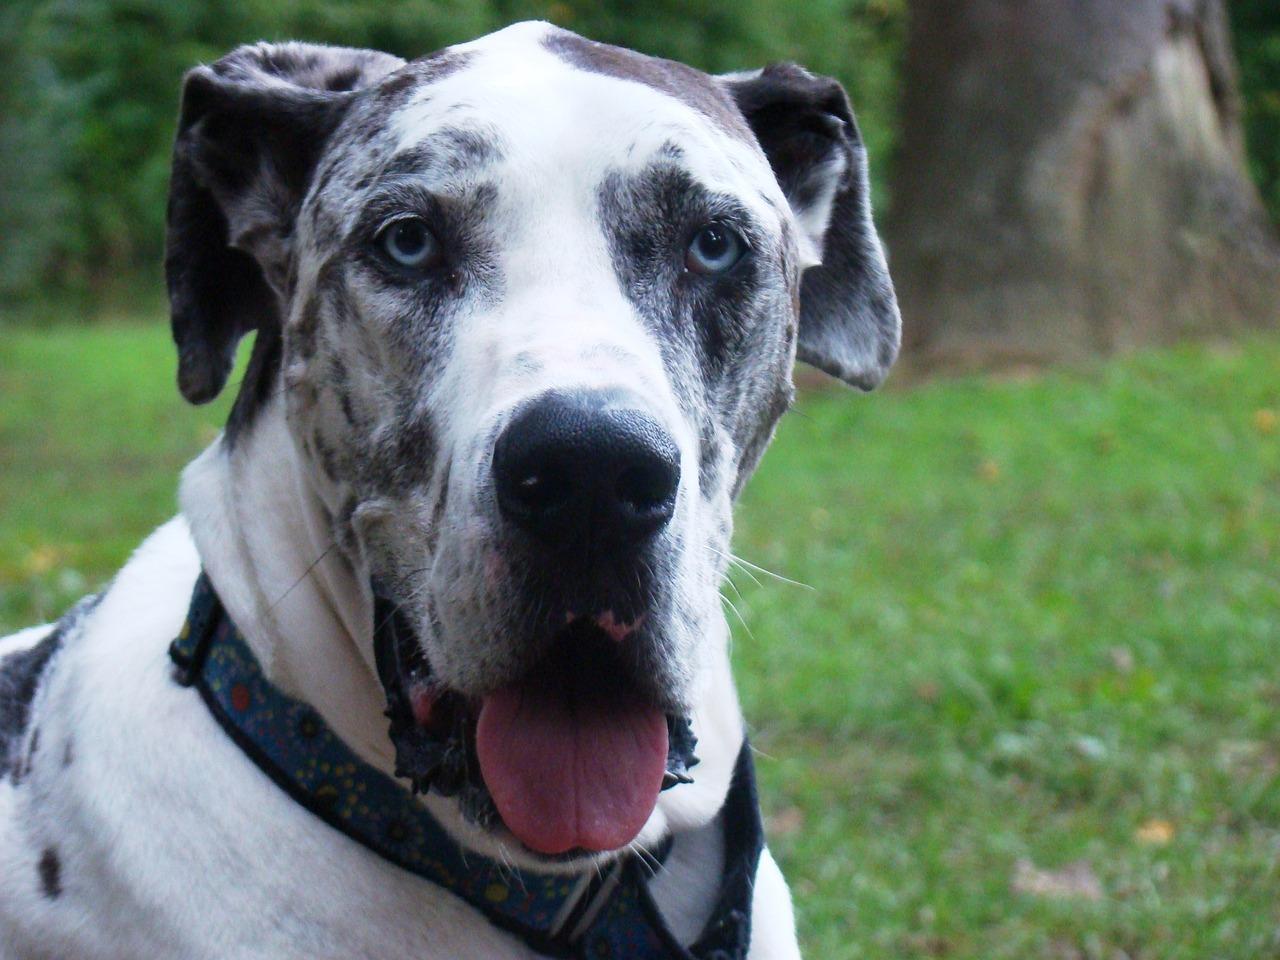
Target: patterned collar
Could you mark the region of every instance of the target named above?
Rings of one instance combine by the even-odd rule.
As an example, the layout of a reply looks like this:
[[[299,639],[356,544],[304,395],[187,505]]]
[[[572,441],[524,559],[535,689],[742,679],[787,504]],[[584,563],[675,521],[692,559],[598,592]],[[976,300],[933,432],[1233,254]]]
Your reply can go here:
[[[648,882],[662,862],[630,854],[602,873],[592,870],[580,878],[513,869],[462,849],[403,785],[363,761],[330,730],[313,707],[284,695],[266,679],[254,655],[224,609],[208,577],[202,573],[196,584],[186,623],[170,649],[179,684],[195,687],[220,725],[254,763],[297,802],[336,829],[396,865],[453,893],[543,955],[569,958],[635,958],[639,960],[745,960],[749,945],[752,890],[763,839],[751,754],[744,742],[722,814],[727,847],[719,898],[709,924],[692,947],[681,946],[666,927],[648,889]]]

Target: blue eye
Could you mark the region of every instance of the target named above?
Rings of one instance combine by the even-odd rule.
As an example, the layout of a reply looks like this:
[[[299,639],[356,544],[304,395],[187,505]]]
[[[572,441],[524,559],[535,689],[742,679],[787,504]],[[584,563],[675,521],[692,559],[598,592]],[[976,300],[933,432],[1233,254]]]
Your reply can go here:
[[[407,217],[395,221],[384,228],[377,237],[376,243],[385,255],[396,264],[407,269],[421,269],[434,263],[440,257],[440,245],[431,230],[421,218]]]
[[[736,231],[724,224],[712,223],[701,228],[694,236],[687,250],[685,262],[687,268],[693,272],[705,275],[717,275],[726,272],[742,259],[748,248],[746,242]]]

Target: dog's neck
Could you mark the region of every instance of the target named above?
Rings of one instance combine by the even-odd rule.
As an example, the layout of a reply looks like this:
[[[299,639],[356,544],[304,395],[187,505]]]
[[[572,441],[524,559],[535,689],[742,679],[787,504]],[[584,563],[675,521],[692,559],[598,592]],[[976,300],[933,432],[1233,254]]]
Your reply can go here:
[[[367,586],[332,540],[330,516],[309,473],[300,463],[279,403],[262,410],[250,429],[239,432],[232,447],[223,435],[184,471],[179,500],[202,561],[229,614],[244,635],[271,682],[290,695],[311,703],[342,739],[372,764],[388,772],[394,764],[383,711],[386,704],[373,661],[372,606]]]

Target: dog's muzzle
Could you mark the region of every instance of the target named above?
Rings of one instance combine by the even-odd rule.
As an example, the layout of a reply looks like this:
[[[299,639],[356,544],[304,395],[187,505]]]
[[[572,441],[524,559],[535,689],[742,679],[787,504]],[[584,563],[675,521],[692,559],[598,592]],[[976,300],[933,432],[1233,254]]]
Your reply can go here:
[[[697,764],[694,736],[687,718],[660,711],[637,695],[610,634],[585,620],[567,625],[550,654],[521,679],[481,698],[468,698],[446,687],[435,678],[412,628],[396,604],[375,590],[375,649],[379,674],[387,697],[390,735],[396,754],[396,776],[409,780],[415,793],[431,790],[457,798],[464,816],[486,829],[503,824],[531,851],[555,858],[620,849],[637,836],[652,812],[660,791],[691,780],[687,772]]]
[[[378,605],[378,663],[387,692],[400,773],[417,786],[460,797],[464,812],[484,826],[503,825],[530,850],[548,857],[617,850],[632,842],[650,818],[661,790],[687,779],[694,742],[686,719],[671,713],[673,700],[651,665],[669,603],[660,556],[661,533],[675,515],[680,482],[680,451],[675,441],[638,398],[623,391],[581,390],[545,393],[516,410],[494,441],[491,471],[499,543],[513,602],[488,628],[509,647],[498,654],[509,663],[509,673],[494,672],[492,686],[465,697],[435,676],[408,620],[389,601]]]

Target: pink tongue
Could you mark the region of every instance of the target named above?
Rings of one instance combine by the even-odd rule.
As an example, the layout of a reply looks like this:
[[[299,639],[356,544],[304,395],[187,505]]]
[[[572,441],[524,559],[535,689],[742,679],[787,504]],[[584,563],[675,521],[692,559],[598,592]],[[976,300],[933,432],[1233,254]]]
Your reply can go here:
[[[668,756],[667,726],[663,713],[632,698],[563,680],[514,684],[484,698],[478,717],[476,744],[482,776],[508,829],[529,848],[542,854],[559,854],[575,849],[602,851],[618,849],[636,837],[650,816],[659,795]]]

